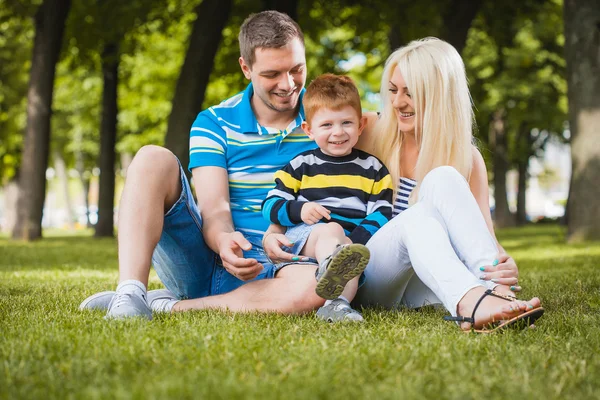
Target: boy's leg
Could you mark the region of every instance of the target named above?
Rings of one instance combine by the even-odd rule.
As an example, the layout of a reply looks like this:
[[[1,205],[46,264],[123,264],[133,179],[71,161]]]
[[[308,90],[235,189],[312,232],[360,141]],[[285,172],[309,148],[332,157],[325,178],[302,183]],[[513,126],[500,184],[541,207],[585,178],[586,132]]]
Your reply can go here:
[[[353,242],[346,236],[342,227],[336,223],[323,223],[317,225],[312,229],[304,247],[301,249],[300,254],[306,256],[316,258],[319,263],[323,262],[328,257],[333,253],[337,246],[344,244],[350,244]]]
[[[362,315],[351,307],[349,303],[354,297],[358,289],[359,279],[360,274],[368,262],[360,252],[362,245],[353,245],[351,241],[346,235],[342,227],[336,223],[329,223],[316,225],[311,232],[305,245],[300,254],[316,258],[321,266],[322,271],[316,291],[321,297],[330,299],[317,311],[317,317],[330,322],[351,321],[363,321]],[[356,248],[348,248],[342,251],[340,245],[349,245]],[[361,256],[357,260],[353,257],[357,255]],[[354,277],[348,281],[349,275]],[[368,255],[368,250],[364,249]],[[327,270],[331,264],[331,269]]]

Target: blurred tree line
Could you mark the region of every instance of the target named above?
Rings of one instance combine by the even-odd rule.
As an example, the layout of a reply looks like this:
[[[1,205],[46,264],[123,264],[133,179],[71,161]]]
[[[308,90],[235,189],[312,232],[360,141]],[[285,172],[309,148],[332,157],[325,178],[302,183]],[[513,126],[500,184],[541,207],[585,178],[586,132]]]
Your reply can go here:
[[[600,0],[560,0],[529,0],[501,2],[490,0],[357,1],[239,0],[0,0],[0,183],[18,190],[17,218],[12,237],[29,240],[41,237],[41,224],[46,188],[46,168],[53,164],[57,172],[76,169],[85,194],[89,191],[91,170],[100,168],[97,236],[112,236],[116,172],[124,173],[131,156],[144,144],[166,145],[187,165],[189,128],[198,112],[242,90],[247,83],[239,71],[237,33],[242,22],[250,13],[272,8],[285,12],[298,21],[305,34],[309,80],[324,72],[345,73],[355,78],[367,109],[377,110],[380,78],[384,62],[392,50],[416,38],[435,35],[453,44],[464,57],[479,125],[476,134],[487,162],[495,194],[495,217],[498,227],[525,222],[525,190],[530,157],[540,155],[550,138],[571,142],[573,151],[573,174],[568,206],[569,231],[571,239],[600,238],[598,197],[600,186],[600,146],[592,144],[600,125]],[[507,207],[506,174],[511,168],[519,170],[519,190],[516,216]]]

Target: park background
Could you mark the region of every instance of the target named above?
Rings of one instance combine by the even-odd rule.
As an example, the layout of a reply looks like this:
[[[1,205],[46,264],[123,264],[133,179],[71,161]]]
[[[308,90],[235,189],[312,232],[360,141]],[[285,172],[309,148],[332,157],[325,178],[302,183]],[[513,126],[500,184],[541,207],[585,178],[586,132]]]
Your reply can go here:
[[[452,397],[599,398],[600,363],[593,355],[600,350],[600,278],[597,273],[600,251],[600,0],[363,0],[32,0],[0,0],[0,255],[0,398],[38,398],[275,397],[296,393],[297,397],[325,398],[360,397]],[[380,78],[384,62],[392,50],[415,39],[434,35],[454,45],[464,58],[477,120],[476,139],[488,166],[493,216],[501,241],[519,263],[527,295],[540,295],[548,310],[537,331],[485,339],[470,338],[442,321],[439,310],[417,313],[365,311],[365,326],[326,328],[310,318],[198,312],[171,318],[157,316],[151,324],[107,325],[98,314],[80,314],[75,308],[86,295],[114,287],[117,278],[115,230],[120,192],[134,152],[146,144],[165,145],[187,164],[189,127],[199,111],[242,90],[247,84],[239,70],[237,33],[248,14],[266,9],[282,10],[298,21],[305,34],[308,81],[324,72],[348,74],[357,82],[365,110],[378,110]],[[210,372],[198,369],[198,359],[210,365]],[[139,366],[147,368],[149,380],[138,375]],[[164,367],[174,371],[166,380],[160,372]],[[161,287],[154,274],[149,288]]]

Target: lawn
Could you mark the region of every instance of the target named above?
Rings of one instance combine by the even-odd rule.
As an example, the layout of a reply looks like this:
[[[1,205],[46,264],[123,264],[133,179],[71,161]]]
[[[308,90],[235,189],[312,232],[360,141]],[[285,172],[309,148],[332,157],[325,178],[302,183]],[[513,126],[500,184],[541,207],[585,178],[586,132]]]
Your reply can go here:
[[[443,321],[441,310],[401,311],[366,310],[364,325],[329,325],[315,319],[314,315],[290,316],[256,314],[242,315],[211,311],[172,315],[155,315],[153,321],[104,321],[102,312],[79,312],[78,305],[88,294],[115,288],[117,279],[116,241],[56,234],[34,244],[16,243],[0,237],[0,398],[13,399],[211,398],[220,399],[244,398],[411,399],[475,398],[508,399],[600,398],[600,277],[600,243],[565,245],[563,229],[552,224],[500,231],[501,241],[519,263],[524,297],[536,295],[542,299],[547,312],[534,329],[489,336],[463,335],[454,324]],[[160,282],[153,274],[149,288],[160,288]]]

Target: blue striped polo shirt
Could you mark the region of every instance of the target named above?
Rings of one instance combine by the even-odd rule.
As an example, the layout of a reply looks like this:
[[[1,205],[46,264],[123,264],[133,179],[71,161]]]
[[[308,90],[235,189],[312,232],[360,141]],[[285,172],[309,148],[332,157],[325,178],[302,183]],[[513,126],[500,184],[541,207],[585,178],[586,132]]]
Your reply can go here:
[[[193,123],[190,134],[190,158],[189,169],[205,166],[213,166],[225,168],[228,173],[231,210],[235,229],[245,233],[262,235],[268,227],[268,223],[261,215],[261,204],[274,185],[273,175],[299,153],[316,148],[316,144],[300,129],[304,118],[304,111],[301,105],[299,115],[283,130],[260,126],[254,114],[250,102],[253,92],[253,87],[251,82],[245,90],[215,106],[201,112]],[[299,99],[301,104],[304,93],[304,88]]]

